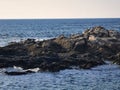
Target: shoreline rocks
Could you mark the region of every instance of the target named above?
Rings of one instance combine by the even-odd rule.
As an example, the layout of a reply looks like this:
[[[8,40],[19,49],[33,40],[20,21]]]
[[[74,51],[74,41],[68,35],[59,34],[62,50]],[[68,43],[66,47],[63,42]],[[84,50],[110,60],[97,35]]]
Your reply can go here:
[[[76,66],[80,68],[81,69],[89,69],[96,66],[105,64],[105,60],[111,60],[113,63],[120,64],[120,54],[119,56],[120,48],[120,32],[113,30],[108,30],[103,27],[99,26],[98,27],[94,27],[85,31],[84,33],[80,34],[73,35],[69,37],[65,37],[64,35],[59,36],[59,37],[47,40],[41,41],[35,41],[35,39],[28,39],[24,41],[16,43],[16,42],[4,47],[0,47],[0,68],[16,66],[21,67],[24,69],[35,68],[37,67],[40,68],[40,71],[46,71],[55,72],[60,70],[67,69],[71,68],[72,66]]]

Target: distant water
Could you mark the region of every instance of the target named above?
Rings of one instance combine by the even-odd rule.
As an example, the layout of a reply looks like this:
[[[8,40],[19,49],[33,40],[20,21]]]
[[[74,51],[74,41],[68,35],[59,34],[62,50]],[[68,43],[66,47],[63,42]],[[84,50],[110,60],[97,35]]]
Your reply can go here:
[[[0,69],[0,90],[120,90],[120,68],[119,66],[108,63],[107,65],[99,66],[95,68],[93,68],[89,70],[76,70],[74,69],[70,70],[66,69],[59,72],[54,73],[46,72],[42,72],[25,75],[17,76],[9,76],[2,73],[2,69]],[[34,38],[39,40],[51,38],[59,36],[61,34],[65,34],[63,35],[69,36],[70,34],[79,33],[83,32],[86,29],[95,26],[99,26],[99,25],[103,26],[108,29],[112,29],[120,31],[120,19],[61,19],[63,20],[58,19],[54,20],[50,19],[45,19],[41,20],[0,20],[0,46],[3,46],[8,44],[9,42],[14,41],[20,41],[21,39]]]
[[[71,34],[77,33],[81,33],[82,32],[88,28],[95,26],[99,26],[99,25],[103,26],[108,29],[112,29],[119,30],[120,32],[120,18],[116,19],[42,19],[20,20],[0,20],[0,46],[2,46],[6,45],[10,42],[19,41],[22,39],[23,40],[29,38],[34,38],[39,40],[51,38],[56,37],[62,34],[69,36]]]

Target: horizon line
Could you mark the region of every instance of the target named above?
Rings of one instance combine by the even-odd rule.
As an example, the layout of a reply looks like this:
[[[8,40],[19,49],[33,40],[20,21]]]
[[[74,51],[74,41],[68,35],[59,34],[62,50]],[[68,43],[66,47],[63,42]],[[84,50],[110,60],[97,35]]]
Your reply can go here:
[[[25,19],[27,20],[28,19],[35,19],[33,20],[40,19],[120,19],[120,17],[96,17],[94,18],[0,18],[0,20],[19,20],[22,19],[20,20]]]

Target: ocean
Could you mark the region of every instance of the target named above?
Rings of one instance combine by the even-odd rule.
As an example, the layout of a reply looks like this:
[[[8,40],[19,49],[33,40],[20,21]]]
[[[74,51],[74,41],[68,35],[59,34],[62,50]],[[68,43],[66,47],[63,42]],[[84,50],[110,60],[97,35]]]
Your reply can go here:
[[[108,63],[108,64],[101,66],[96,67],[89,70],[77,69],[76,69],[68,70],[70,69],[62,70],[59,72],[49,73],[51,72],[42,72],[25,75],[15,76],[9,76],[2,73],[3,69],[0,69],[0,90],[120,90],[120,66],[111,64],[112,63]],[[28,38],[39,40],[41,40],[53,38],[63,34],[66,36],[70,36],[72,34],[81,33],[88,28],[90,28],[96,26],[102,26],[106,28],[107,29],[116,30],[120,31],[120,18],[112,18],[104,19],[106,18],[102,19],[19,19],[21,20],[13,19],[15,20],[9,19],[10,20],[4,19],[6,20],[2,19],[0,21],[0,47],[6,46],[7,45],[11,42],[18,42],[22,40],[26,40]]]
[[[24,40],[28,38],[32,38],[40,40],[52,38],[56,37],[62,34],[68,36],[72,34],[81,33],[88,28],[96,26],[103,26],[108,29],[120,30],[120,18],[115,18],[117,19],[26,19],[28,20],[23,19],[17,20],[0,20],[0,46],[3,46],[8,44],[8,43],[17,41]]]

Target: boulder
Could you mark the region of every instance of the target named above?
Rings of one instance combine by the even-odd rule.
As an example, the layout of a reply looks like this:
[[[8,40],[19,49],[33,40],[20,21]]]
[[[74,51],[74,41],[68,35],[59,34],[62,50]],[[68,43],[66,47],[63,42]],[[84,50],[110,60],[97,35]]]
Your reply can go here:
[[[84,53],[87,48],[87,42],[85,38],[84,38],[82,39],[81,39],[75,42],[73,49],[74,51],[78,51],[79,52]]]
[[[35,39],[28,39],[22,42],[25,44],[32,44],[36,43]]]
[[[110,30],[108,31],[109,33],[109,37],[114,37],[119,38],[120,36],[120,32],[114,30]]]
[[[82,34],[86,37],[90,37],[88,36],[92,35],[96,37],[108,37],[109,35],[108,29],[107,31],[104,27],[98,26],[96,27],[94,27],[90,29],[88,29]]]
[[[120,52],[115,55],[111,57],[113,58],[111,58],[114,64],[116,64],[120,65]]]
[[[73,48],[74,42],[75,41],[68,39],[70,38],[62,38],[60,37],[59,39],[59,37],[55,39],[54,42],[63,47],[64,51],[69,51]]]
[[[73,34],[69,37],[72,39],[77,39],[83,37],[83,35],[79,34]]]
[[[47,40],[49,41],[44,41],[42,44],[42,48],[49,50],[49,51],[58,52],[62,51],[63,49],[61,45],[51,40]]]

